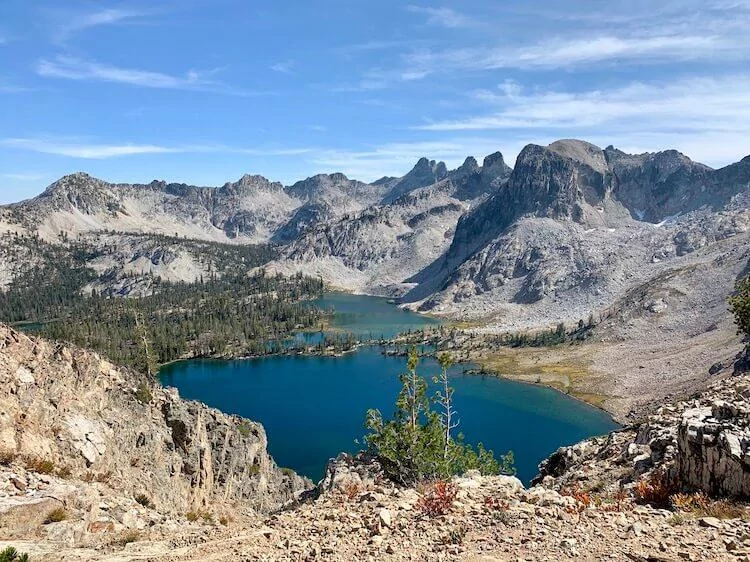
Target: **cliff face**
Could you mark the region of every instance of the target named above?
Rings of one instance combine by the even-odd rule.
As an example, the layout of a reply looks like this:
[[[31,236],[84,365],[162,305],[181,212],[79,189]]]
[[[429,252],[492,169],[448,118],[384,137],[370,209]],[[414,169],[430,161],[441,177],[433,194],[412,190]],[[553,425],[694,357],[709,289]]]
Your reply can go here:
[[[174,389],[165,389],[148,382],[143,376],[115,367],[94,353],[30,338],[4,326],[0,326],[0,448],[4,459],[24,464],[43,461],[53,473],[64,475],[70,481],[107,482],[113,494],[125,497],[146,496],[159,513],[183,514],[191,510],[224,505],[242,506],[262,512],[276,509],[291,501],[308,483],[293,473],[279,469],[267,452],[266,434],[260,424],[225,414],[199,403],[182,400]]]

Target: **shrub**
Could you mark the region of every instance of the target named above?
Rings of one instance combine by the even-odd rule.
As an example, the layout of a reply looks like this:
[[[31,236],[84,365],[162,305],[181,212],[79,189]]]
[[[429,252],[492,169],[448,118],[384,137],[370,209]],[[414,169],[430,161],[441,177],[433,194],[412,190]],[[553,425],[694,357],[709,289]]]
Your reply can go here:
[[[561,491],[561,495],[571,497],[575,499],[577,503],[576,507],[569,507],[567,511],[576,511],[579,513],[588,508],[592,503],[592,498],[590,493],[582,489],[578,484],[574,484],[571,488],[566,488]]]
[[[190,522],[195,522],[202,518],[204,523],[209,524],[213,524],[213,515],[209,511],[205,510],[200,510],[196,511],[191,509],[186,515],[186,519]]]
[[[249,473],[251,476],[255,476],[259,475],[260,471],[260,465],[258,464],[252,464],[249,469]]]
[[[628,493],[624,490],[619,490],[610,497],[599,498],[599,506],[601,510],[611,512],[622,512],[631,507],[630,504],[626,503],[629,497]]]
[[[8,450],[2,450],[0,453],[0,465],[5,466],[9,466],[16,458],[16,453],[12,451]]]
[[[0,552],[0,562],[29,562],[29,558],[28,554],[24,553],[20,553],[13,547],[8,547],[1,551]]]
[[[243,420],[237,427],[238,431],[242,437],[249,437],[252,432],[252,428],[247,420]]]
[[[64,521],[68,518],[67,513],[64,508],[60,507],[49,512],[45,518],[43,522],[45,525]]]
[[[290,468],[284,467],[283,466],[280,470],[284,476],[290,477],[290,478],[295,476],[296,474],[294,470]]]
[[[219,523],[224,526],[228,526],[229,524],[233,522],[233,518],[231,516],[224,514],[219,519]]]
[[[492,511],[503,511],[509,509],[509,501],[499,499],[491,496],[487,496],[484,500],[484,504],[486,508]]]
[[[735,292],[728,300],[731,311],[735,318],[735,322],[738,327],[738,333],[743,334],[747,337],[750,337],[750,277],[746,277],[737,284]]]
[[[691,513],[699,517],[714,517],[720,519],[734,519],[743,518],[747,512],[743,506],[727,499],[713,501],[703,492],[689,494],[679,493],[672,495],[670,499],[671,504],[674,508],[683,512]]]
[[[148,384],[142,381],[137,388],[135,394],[136,399],[143,404],[147,404],[151,402],[153,398],[151,390]]]
[[[742,505],[727,499],[723,499],[717,501],[711,502],[701,515],[705,516],[714,517],[720,519],[737,519],[744,518],[747,514],[746,508]]]
[[[144,507],[150,509],[154,509],[154,505],[151,500],[147,495],[143,494],[137,494],[134,498],[137,503]]]
[[[26,468],[31,471],[36,473],[48,475],[53,474],[55,470],[55,466],[53,462],[49,460],[37,458],[27,458],[25,464]]]
[[[120,535],[112,544],[123,547],[131,543],[136,542],[140,539],[141,535],[139,531],[135,530],[129,530]]]
[[[673,508],[678,510],[687,512],[700,511],[707,509],[709,505],[710,501],[707,495],[702,492],[696,492],[698,493],[690,494],[681,493],[673,494],[670,498],[670,503]]]
[[[362,490],[360,483],[354,480],[348,480],[340,489],[341,493],[348,501],[352,501],[359,495]]]
[[[441,538],[442,543],[446,545],[458,545],[462,544],[466,534],[468,530],[465,526],[461,525],[456,527],[451,528],[445,536]]]
[[[439,480],[430,485],[418,503],[418,508],[428,516],[433,517],[447,514],[451,509],[456,498],[457,492],[457,487],[453,483],[443,480]]]
[[[670,477],[666,471],[662,470],[653,470],[650,475],[640,480],[635,487],[635,493],[636,499],[642,503],[650,504],[656,507],[666,508],[671,505],[671,498],[679,489],[678,481],[676,477]]]
[[[493,453],[479,444],[476,450],[464,442],[462,433],[453,438],[452,432],[458,425],[458,417],[453,405],[453,390],[448,384],[447,372],[451,360],[445,355],[440,355],[441,374],[433,379],[441,388],[431,400],[427,395],[427,381],[417,373],[418,356],[413,347],[409,354],[406,373],[399,376],[402,386],[396,402],[396,410],[392,419],[384,420],[380,411],[371,409],[367,414],[365,426],[370,432],[364,439],[371,453],[378,457],[386,473],[391,479],[401,483],[410,484],[424,480],[443,479],[475,469],[484,474],[515,474],[512,452],[502,456],[498,462]]]

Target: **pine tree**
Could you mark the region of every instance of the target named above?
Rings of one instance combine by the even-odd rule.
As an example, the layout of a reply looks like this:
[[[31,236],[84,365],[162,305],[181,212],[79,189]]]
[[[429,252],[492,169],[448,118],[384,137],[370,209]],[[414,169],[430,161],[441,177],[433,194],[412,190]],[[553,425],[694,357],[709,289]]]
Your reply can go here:
[[[736,324],[738,328],[738,333],[743,334],[746,338],[750,338],[750,276],[745,278],[738,283],[734,294],[729,299],[730,309],[734,316]]]

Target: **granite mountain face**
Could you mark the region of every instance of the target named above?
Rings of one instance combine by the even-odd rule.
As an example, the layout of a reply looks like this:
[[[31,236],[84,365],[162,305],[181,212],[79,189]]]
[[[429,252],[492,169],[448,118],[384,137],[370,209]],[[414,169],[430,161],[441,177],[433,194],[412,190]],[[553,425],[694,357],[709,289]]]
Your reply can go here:
[[[172,244],[154,247],[153,235],[234,244],[273,242],[281,245],[280,256],[266,267],[272,271],[318,275],[333,286],[360,292],[401,297],[406,306],[445,315],[462,315],[519,328],[547,324],[551,319],[573,320],[610,304],[627,291],[671,267],[687,267],[698,250],[710,252],[717,243],[732,238],[740,247],[747,236],[750,193],[750,157],[719,170],[694,162],[675,150],[631,156],[611,146],[603,149],[579,140],[560,140],[548,146],[529,145],[521,151],[512,171],[499,152],[487,156],[481,165],[471,156],[456,170],[448,170],[444,163],[421,158],[403,178],[385,177],[368,185],[338,173],[317,175],[287,187],[259,176],[246,176],[215,189],[155,181],[145,185],[111,184],[80,173],[61,178],[36,198],[0,208],[0,232],[36,233],[53,243],[62,234],[92,241],[107,231],[107,243],[124,249],[118,266],[131,272],[189,281],[211,272],[203,259]],[[5,265],[3,279],[12,279],[12,267]]]

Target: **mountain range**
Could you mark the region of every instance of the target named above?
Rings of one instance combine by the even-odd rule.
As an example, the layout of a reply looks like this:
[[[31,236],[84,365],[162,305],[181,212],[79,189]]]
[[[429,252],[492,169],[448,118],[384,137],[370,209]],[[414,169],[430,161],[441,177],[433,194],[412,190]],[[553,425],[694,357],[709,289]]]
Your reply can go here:
[[[561,140],[546,146],[528,145],[521,151],[512,170],[499,151],[486,157],[481,165],[471,156],[458,168],[450,171],[444,163],[422,157],[405,176],[364,183],[337,173],[317,175],[287,186],[253,174],[219,187],[200,187],[156,181],[146,184],[112,184],[79,172],[59,179],[34,199],[0,207],[0,232],[35,233],[47,241],[76,237],[121,250],[117,263],[92,263],[102,272],[120,268],[132,275],[151,274],[190,282],[211,271],[202,257],[184,249],[176,240],[196,240],[229,244],[273,243],[280,246],[280,256],[265,267],[272,271],[320,276],[332,286],[357,292],[396,297],[407,307],[446,316],[459,316],[510,329],[532,328],[556,320],[572,321],[611,306],[628,291],[671,269],[682,271],[697,260],[718,259],[726,246],[739,249],[724,259],[743,270],[750,217],[750,158],[717,170],[696,162],[674,150],[635,155],[577,140]],[[0,279],[7,286],[15,270],[6,263]],[[170,237],[171,243],[153,241],[155,236]]]

